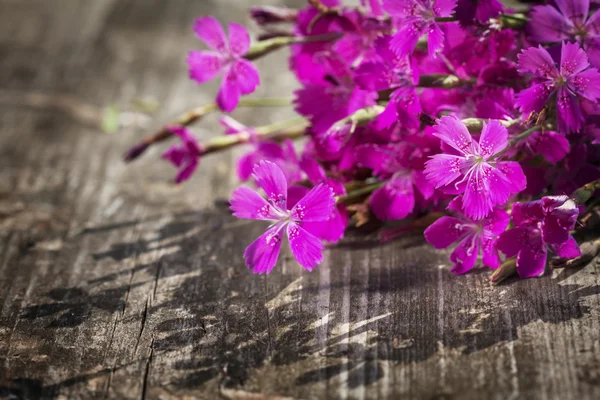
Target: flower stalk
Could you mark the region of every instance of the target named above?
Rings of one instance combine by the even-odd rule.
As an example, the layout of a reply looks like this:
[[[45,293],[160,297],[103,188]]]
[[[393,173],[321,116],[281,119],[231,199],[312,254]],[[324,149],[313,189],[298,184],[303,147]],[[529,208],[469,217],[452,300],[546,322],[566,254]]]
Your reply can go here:
[[[262,57],[283,47],[295,44],[319,42],[325,42],[334,41],[340,38],[342,35],[338,33],[329,33],[327,34],[301,37],[295,36],[279,36],[257,42],[252,45],[249,50],[244,56],[245,59],[252,61]]]
[[[280,141],[286,139],[296,139],[303,136],[308,126],[307,121],[301,117],[297,117],[288,120],[256,128],[253,132],[250,130],[239,132],[234,134],[219,136],[199,145],[202,155],[225,150],[235,146],[249,142],[252,138],[253,134],[263,139],[268,139],[276,141]]]
[[[210,114],[220,109],[215,101],[192,109],[185,112],[180,115],[153,134],[145,138],[126,152],[123,157],[125,162],[131,162],[143,154],[151,145],[167,140],[172,136],[172,132],[168,128],[172,126],[188,126]],[[284,97],[278,98],[242,98],[239,103],[238,107],[279,107],[291,105],[293,99]]]

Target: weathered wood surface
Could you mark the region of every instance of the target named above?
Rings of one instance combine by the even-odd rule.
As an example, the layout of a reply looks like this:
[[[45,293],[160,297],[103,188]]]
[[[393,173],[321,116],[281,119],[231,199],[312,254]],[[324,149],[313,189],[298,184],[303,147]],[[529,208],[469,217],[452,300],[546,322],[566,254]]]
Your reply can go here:
[[[169,398],[262,398],[251,393],[298,398],[479,398],[600,399],[600,290],[596,265],[493,288],[486,283],[488,271],[457,277],[448,273],[447,254],[430,250],[417,236],[382,245],[352,237],[327,251],[322,266],[309,274],[287,258],[268,277],[251,276],[241,258],[244,247],[265,228],[260,224],[234,220],[222,205],[234,186],[232,153],[204,160],[199,174],[188,184],[179,188],[169,183],[175,171],[158,160],[159,148],[128,168],[119,160],[124,149],[145,132],[131,128],[109,136],[67,110],[25,103],[33,91],[72,97],[76,103],[99,107],[140,97],[155,97],[163,106],[152,124],[159,125],[184,108],[210,100],[217,86],[197,88],[186,78],[185,51],[201,46],[189,30],[194,17],[211,13],[222,19],[247,22],[244,10],[253,0],[0,0],[0,397],[12,399]],[[285,53],[260,61],[265,84],[258,95],[288,95],[295,86],[290,76],[281,72]],[[235,116],[251,125],[285,117],[289,110],[241,111]],[[214,117],[195,130],[203,138],[218,134]]]

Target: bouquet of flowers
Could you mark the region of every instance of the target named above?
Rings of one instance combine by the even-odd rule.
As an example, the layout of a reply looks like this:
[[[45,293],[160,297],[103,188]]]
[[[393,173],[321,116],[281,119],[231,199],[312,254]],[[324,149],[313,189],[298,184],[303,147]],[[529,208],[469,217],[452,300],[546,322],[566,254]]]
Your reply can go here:
[[[545,270],[549,253],[558,257],[550,263],[556,267],[585,263],[597,254],[599,242],[589,236],[600,214],[600,201],[593,196],[600,187],[600,58],[600,14],[588,0],[556,0],[551,4],[507,10],[498,0],[362,0],[360,7],[345,6],[337,0],[307,0],[306,7],[298,10],[265,6],[252,8],[251,16],[264,31],[253,44],[246,28],[232,22],[225,28],[213,17],[199,17],[192,28],[209,49],[188,52],[189,77],[200,84],[221,77],[221,84],[214,103],[190,110],[124,154],[128,162],[138,157],[151,145],[173,138],[179,141],[162,155],[177,168],[176,183],[188,180],[206,155],[244,144],[249,150],[236,164],[239,180],[257,186],[262,192],[242,185],[233,192],[230,202],[234,217],[270,222],[265,232],[247,247],[243,257],[253,273],[269,273],[276,264],[285,237],[297,262],[307,270],[315,268],[322,260],[323,242],[337,243],[349,225],[360,225],[368,221],[403,221],[379,234],[383,241],[409,230],[424,230],[424,238],[436,248],[454,247],[450,255],[454,273],[463,274],[479,263],[496,270],[489,279],[494,283],[516,273],[522,277],[540,276]],[[266,126],[248,127],[226,115],[221,119],[225,134],[199,144],[187,127],[212,111],[232,112],[237,107],[293,105],[300,117]],[[290,48],[289,68],[301,84],[291,99],[246,97],[260,85],[260,74],[252,61],[283,48]],[[299,139],[303,150],[298,154],[292,142]]]

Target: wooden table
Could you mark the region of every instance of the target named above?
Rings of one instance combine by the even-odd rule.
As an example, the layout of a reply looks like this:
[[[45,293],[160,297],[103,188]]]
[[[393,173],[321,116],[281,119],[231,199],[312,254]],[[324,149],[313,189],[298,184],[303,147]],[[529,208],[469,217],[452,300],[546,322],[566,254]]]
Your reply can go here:
[[[231,399],[301,398],[548,399],[600,399],[600,289],[595,262],[582,269],[560,271],[538,279],[517,280],[496,288],[487,284],[488,269],[457,277],[448,272],[448,252],[435,252],[416,235],[384,244],[355,235],[326,251],[324,263],[312,273],[303,271],[287,254],[269,277],[251,275],[243,264],[242,251],[264,228],[263,224],[233,219],[224,204],[236,184],[232,166],[244,149],[205,158],[193,180],[181,187],[169,183],[175,171],[158,157],[165,146],[159,146],[130,166],[120,160],[126,147],[188,107],[211,101],[218,84],[199,87],[187,79],[185,60],[187,50],[202,47],[190,29],[194,17],[212,13],[221,19],[249,23],[245,10],[252,0],[0,0],[0,397],[12,399],[170,398]],[[123,109],[135,98],[155,98],[161,110],[146,126],[131,126],[109,135],[97,128],[101,109],[113,103]],[[288,96],[297,85],[285,70],[286,54],[282,52],[259,61],[264,83],[257,96]],[[234,116],[249,125],[261,125],[293,115],[290,109],[246,110],[237,111]],[[194,128],[201,139],[221,134],[214,116]],[[290,7],[304,3],[289,0]]]

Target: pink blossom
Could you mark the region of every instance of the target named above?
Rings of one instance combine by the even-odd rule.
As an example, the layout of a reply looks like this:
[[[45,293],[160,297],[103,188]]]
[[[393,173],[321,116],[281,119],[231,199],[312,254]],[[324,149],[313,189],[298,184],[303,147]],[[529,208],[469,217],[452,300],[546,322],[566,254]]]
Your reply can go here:
[[[426,163],[425,174],[431,183],[449,193],[464,194],[462,198],[463,211],[465,215],[476,220],[486,217],[495,206],[505,204],[511,194],[518,193],[526,187],[526,179],[519,163],[510,161],[495,161],[493,156],[506,148],[508,136],[507,129],[496,120],[490,120],[483,128],[479,141],[474,140],[463,123],[457,118],[453,116],[443,116],[435,127],[435,134],[447,147],[445,153],[435,155]]]
[[[574,228],[579,213],[579,209],[575,202],[567,196],[548,196],[539,200],[526,203],[514,203],[512,211],[512,220],[515,227],[501,234],[497,244],[499,250],[508,257],[517,256],[517,271],[521,277],[529,277],[538,276],[544,272],[548,249],[552,248],[562,258],[573,258],[581,255],[578,245],[570,233]]]
[[[532,39],[539,43],[544,43],[561,42],[565,40],[575,41],[576,40],[580,42],[588,53],[591,62],[595,67],[600,67],[600,13],[594,12],[589,16],[590,0],[554,0],[556,6],[550,5],[533,6],[531,13],[531,18],[528,28]]]
[[[244,254],[247,266],[256,274],[269,273],[275,265],[280,251],[285,231],[292,252],[296,260],[307,270],[313,270],[322,260],[322,251],[324,247],[320,239],[307,231],[304,226],[305,223],[327,221],[332,214],[335,203],[334,193],[331,187],[321,184],[314,187],[290,209],[288,209],[288,186],[284,174],[277,165],[268,161],[262,161],[254,167],[253,176],[259,186],[263,189],[267,196],[266,200],[257,192],[247,187],[239,187],[234,191],[230,202],[233,215],[239,218],[270,221],[271,224],[264,234],[247,247]]]
[[[248,32],[243,26],[233,23],[229,23],[228,30],[228,37],[226,37],[221,25],[214,17],[203,17],[195,20],[194,29],[196,34],[212,51],[190,51],[187,60],[190,78],[199,83],[210,81],[218,75],[222,73],[223,79],[217,97],[217,102],[222,110],[226,112],[232,112],[237,106],[240,96],[252,93],[260,83],[259,73],[255,66],[249,61],[242,58],[248,51],[250,47],[250,38]]]
[[[587,55],[577,44],[564,42],[562,46],[560,68],[556,68],[554,61],[546,49],[542,47],[531,47],[525,50],[518,56],[520,73],[532,73],[537,79],[529,88],[522,91],[518,94],[517,103],[523,113],[528,114],[533,111],[538,112],[545,106],[551,96],[556,95],[557,120],[558,128],[561,133],[577,132],[582,128],[585,117],[581,107],[581,100],[585,99],[595,102],[600,98],[600,73],[594,68],[590,68]]]
[[[163,153],[162,158],[171,162],[174,166],[178,168],[178,172],[175,179],[176,184],[189,179],[196,169],[199,163],[200,156],[203,151],[194,137],[189,130],[182,126],[171,126],[166,129],[180,138],[181,142],[180,144],[171,146],[168,150]]]
[[[427,33],[428,35],[428,46],[429,56],[434,57],[443,48],[444,42],[444,36],[442,31],[435,21],[435,18],[451,16],[456,5],[456,0],[383,0],[383,7],[390,15],[398,20],[399,30],[394,36],[391,42],[391,48],[401,57],[410,54],[415,48],[420,37]]]
[[[460,213],[462,200],[458,196],[450,204],[448,208],[456,213],[457,217],[445,216],[440,218],[426,229],[424,233],[426,240],[436,248],[445,248],[457,242],[458,244],[451,254],[450,258],[454,265],[452,272],[459,274],[465,273],[472,269],[476,262],[479,254],[483,252],[483,264],[495,270],[501,264],[496,247],[496,241],[498,237],[506,228],[510,219],[508,213],[499,207],[494,208],[485,219],[474,221]]]

